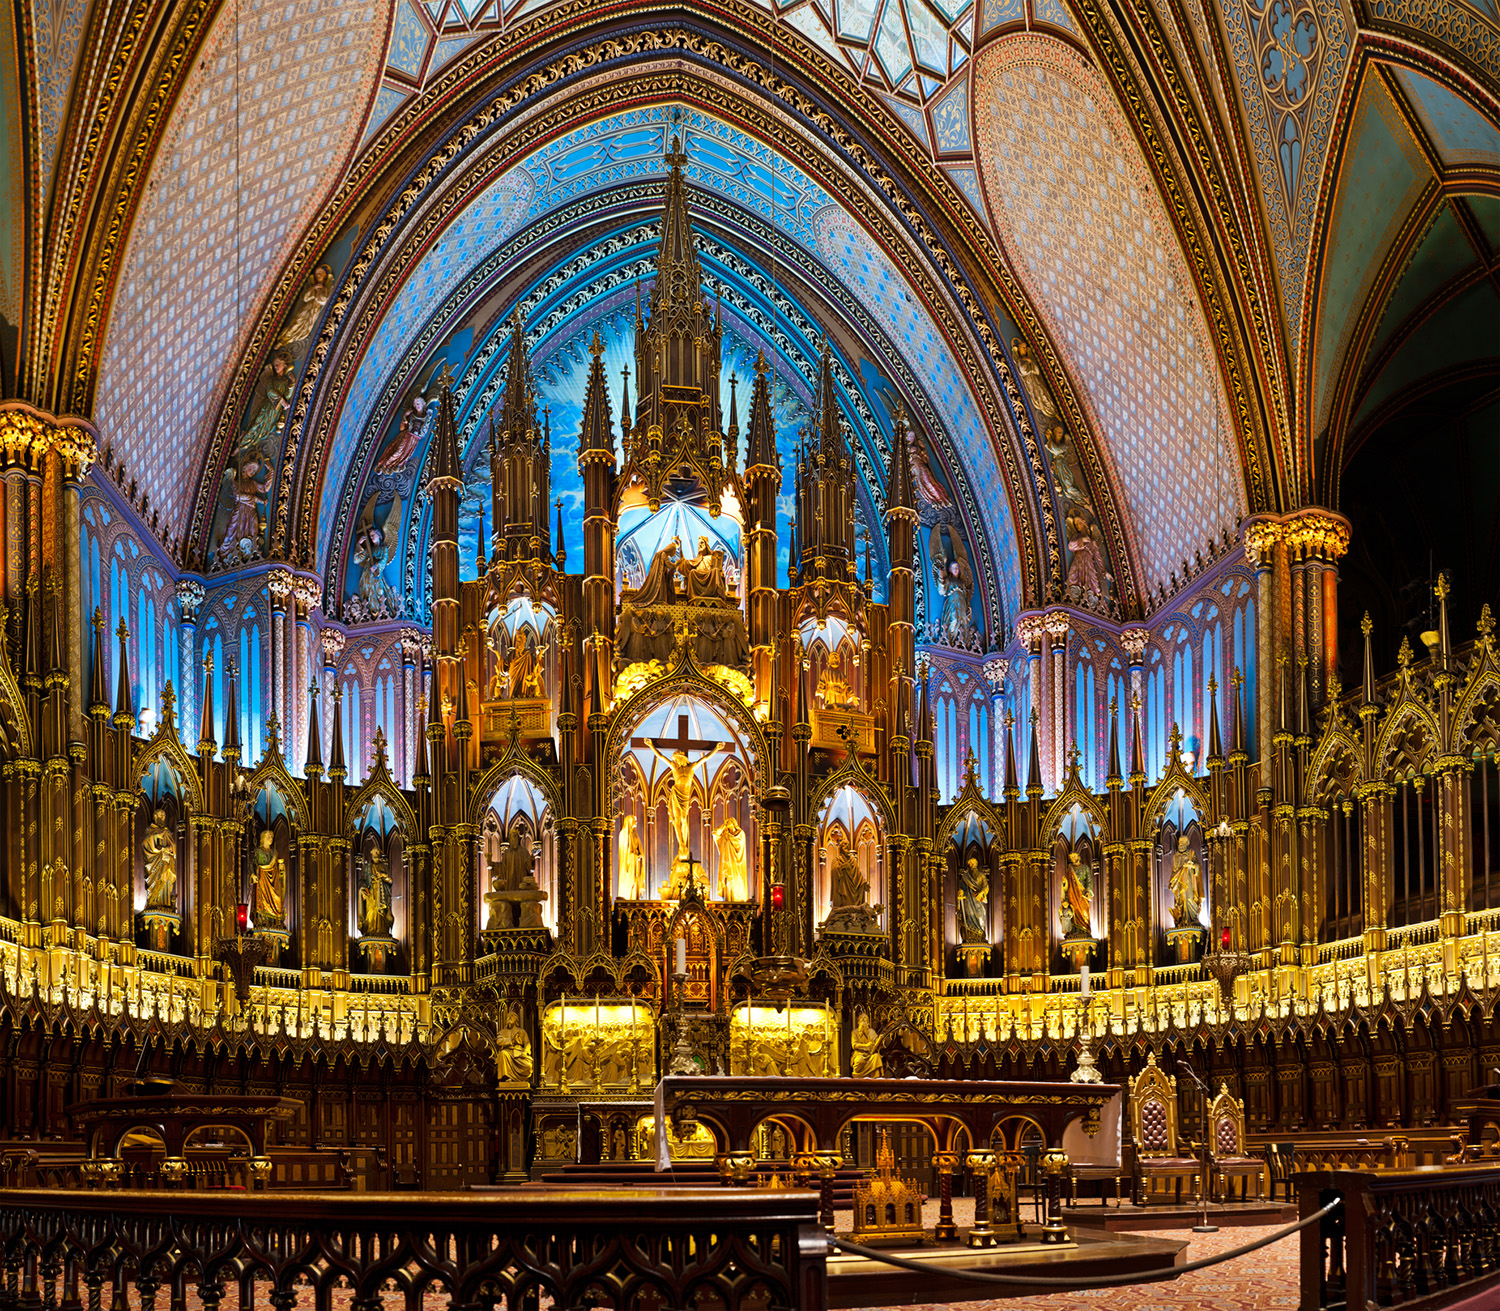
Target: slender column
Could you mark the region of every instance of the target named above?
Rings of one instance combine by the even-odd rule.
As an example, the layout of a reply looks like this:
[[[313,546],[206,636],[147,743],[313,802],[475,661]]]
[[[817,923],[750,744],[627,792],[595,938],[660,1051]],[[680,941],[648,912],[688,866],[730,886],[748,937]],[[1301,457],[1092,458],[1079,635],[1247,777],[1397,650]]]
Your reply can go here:
[[[321,596],[321,589],[315,580],[303,578],[297,580],[295,589],[296,631],[295,672],[289,696],[296,737],[288,736],[286,741],[295,743],[295,749],[289,748],[289,758],[299,772],[303,767],[308,748],[307,735],[310,690],[316,671],[315,636],[312,616]]]
[[[416,754],[416,737],[420,707],[418,695],[417,662],[422,652],[422,634],[414,629],[404,629],[400,637],[403,665],[403,692],[401,716],[403,722],[401,755],[398,762],[393,759],[393,773],[409,788]]]
[[[1048,757],[1048,771],[1053,791],[1060,791],[1064,781],[1068,742],[1066,723],[1067,706],[1066,653],[1069,628],[1069,617],[1067,611],[1057,610],[1046,615],[1045,625],[1051,651],[1050,674],[1048,681],[1049,712],[1051,727],[1051,742]]]
[[[288,701],[286,665],[287,625],[287,601],[293,590],[294,580],[289,570],[272,568],[267,577],[271,616],[270,631],[269,685],[265,704],[275,716],[284,734],[289,726],[292,711]],[[248,677],[246,683],[248,696]]]
[[[996,658],[984,661],[983,671],[990,686],[992,711],[990,736],[991,740],[990,771],[988,794],[992,801],[1001,800],[1004,720],[1004,687],[1010,664],[1009,660]]]
[[[180,623],[179,644],[179,668],[177,692],[177,721],[180,731],[191,732],[197,717],[195,713],[197,666],[196,630],[199,610],[205,599],[205,590],[201,582],[190,578],[178,580],[176,588]]]

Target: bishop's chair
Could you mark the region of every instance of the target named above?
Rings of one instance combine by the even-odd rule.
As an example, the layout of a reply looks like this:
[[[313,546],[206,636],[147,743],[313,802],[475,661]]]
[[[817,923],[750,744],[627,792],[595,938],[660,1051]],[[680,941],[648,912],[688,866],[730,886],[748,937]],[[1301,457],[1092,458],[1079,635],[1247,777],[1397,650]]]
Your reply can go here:
[[[1191,1156],[1182,1155],[1178,1145],[1177,1106],[1175,1078],[1167,1075],[1159,1068],[1153,1051],[1148,1054],[1147,1066],[1131,1080],[1130,1093],[1136,1200],[1142,1206],[1147,1205],[1151,1181],[1158,1178],[1176,1179],[1176,1203],[1181,1204],[1183,1178],[1191,1178],[1202,1195],[1201,1163]]]
[[[1241,1178],[1241,1200],[1248,1200],[1249,1176],[1256,1176],[1256,1200],[1263,1198],[1268,1165],[1262,1158],[1246,1155],[1243,1102],[1231,1095],[1226,1083],[1221,1083],[1221,1090],[1209,1105],[1208,1122],[1211,1128],[1212,1162],[1216,1191],[1221,1194],[1220,1200],[1228,1200],[1234,1177]]]

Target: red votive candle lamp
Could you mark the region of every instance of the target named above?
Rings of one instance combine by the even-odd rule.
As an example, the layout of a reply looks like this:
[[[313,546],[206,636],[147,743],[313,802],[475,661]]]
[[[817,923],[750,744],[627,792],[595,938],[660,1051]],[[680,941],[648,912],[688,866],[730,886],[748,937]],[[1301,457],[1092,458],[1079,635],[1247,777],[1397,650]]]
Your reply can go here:
[[[1222,949],[1228,949],[1230,945],[1230,929],[1226,927],[1222,929],[1221,938]]]
[[[236,924],[237,932],[242,934],[248,931],[249,924],[248,919],[248,903],[241,902],[236,905]]]
[[[776,884],[771,887],[771,902],[773,909],[779,909],[782,907],[784,898],[784,888],[781,884]]]

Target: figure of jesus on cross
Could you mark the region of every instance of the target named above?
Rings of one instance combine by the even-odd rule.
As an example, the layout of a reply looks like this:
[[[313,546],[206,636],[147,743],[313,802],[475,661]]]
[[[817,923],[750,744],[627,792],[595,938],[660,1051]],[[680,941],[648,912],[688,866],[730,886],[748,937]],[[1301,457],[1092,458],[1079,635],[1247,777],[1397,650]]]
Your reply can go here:
[[[671,869],[666,896],[669,900],[680,896],[683,885],[691,879],[689,832],[689,815],[692,798],[692,785],[697,764],[705,763],[718,753],[729,748],[729,743],[693,740],[689,738],[687,715],[679,713],[677,739],[662,739],[666,745],[677,747],[670,757],[663,753],[652,738],[632,739],[632,745],[643,746],[652,752],[672,773],[672,784],[667,794],[668,816],[673,842]],[[690,761],[686,751],[690,749],[706,749],[697,761]]]

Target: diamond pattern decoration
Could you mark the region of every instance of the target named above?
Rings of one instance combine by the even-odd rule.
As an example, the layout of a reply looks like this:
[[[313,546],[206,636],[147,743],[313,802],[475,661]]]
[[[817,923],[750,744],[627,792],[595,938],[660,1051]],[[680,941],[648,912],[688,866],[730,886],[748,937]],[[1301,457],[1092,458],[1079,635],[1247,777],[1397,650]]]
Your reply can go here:
[[[1101,77],[1060,41],[1038,35],[1013,35],[992,43],[976,63],[974,96],[983,180],[1004,243],[1081,390],[1123,491],[1146,587],[1153,592],[1222,529],[1233,525],[1243,506],[1237,459],[1227,436],[1226,407],[1208,329],[1162,201],[1148,177],[1122,113]]]
[[[378,71],[384,27],[371,0],[243,0],[239,57],[239,128],[236,132],[234,11],[226,8],[214,23],[168,125],[122,260],[121,279],[103,348],[96,412],[103,438],[170,529],[181,527],[199,470],[202,444],[216,417],[219,397],[238,358],[241,327],[253,323],[261,298],[289,255],[319,201],[335,183],[355,142]]]

